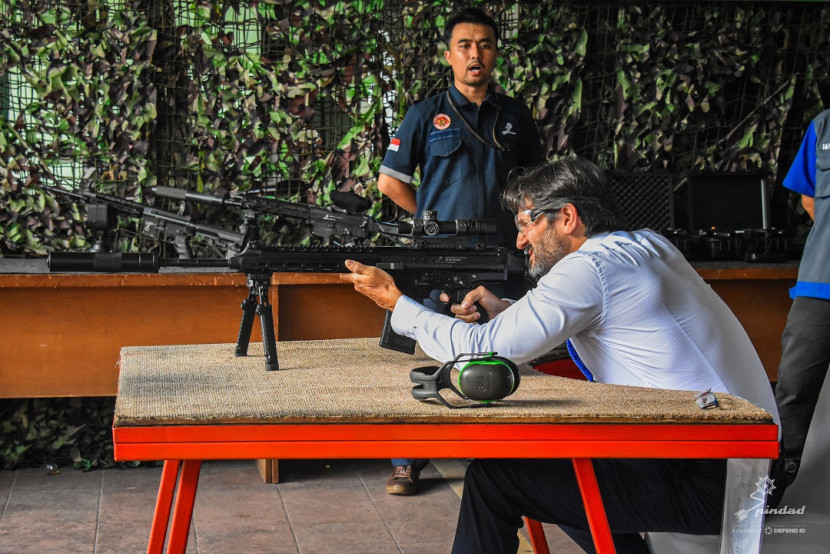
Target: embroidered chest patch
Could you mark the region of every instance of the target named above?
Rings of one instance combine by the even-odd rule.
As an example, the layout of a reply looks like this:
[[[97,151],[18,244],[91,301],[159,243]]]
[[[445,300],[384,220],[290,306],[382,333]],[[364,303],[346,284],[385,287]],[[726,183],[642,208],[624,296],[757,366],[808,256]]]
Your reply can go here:
[[[447,129],[450,125],[451,121],[450,117],[442,113],[438,113],[433,119],[433,124],[435,128],[439,130],[443,130]]]

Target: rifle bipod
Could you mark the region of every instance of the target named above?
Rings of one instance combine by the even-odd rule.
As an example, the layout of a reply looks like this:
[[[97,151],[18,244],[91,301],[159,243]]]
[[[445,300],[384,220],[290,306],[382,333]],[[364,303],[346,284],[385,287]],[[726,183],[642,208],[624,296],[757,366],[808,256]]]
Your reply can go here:
[[[235,354],[237,357],[246,356],[253,324],[254,314],[258,315],[260,319],[263,345],[266,362],[266,370],[279,370],[272,308],[269,299],[269,292],[271,272],[263,275],[257,274],[248,275],[247,282],[249,292],[248,297],[241,303],[242,313],[242,318],[240,326]]]

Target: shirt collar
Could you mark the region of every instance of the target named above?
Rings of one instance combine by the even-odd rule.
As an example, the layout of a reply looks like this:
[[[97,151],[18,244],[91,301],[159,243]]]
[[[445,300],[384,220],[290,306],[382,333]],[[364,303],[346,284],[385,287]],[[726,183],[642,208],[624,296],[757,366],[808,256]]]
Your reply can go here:
[[[452,83],[449,88],[449,94],[452,95],[452,100],[456,106],[465,106],[471,103]],[[493,84],[491,83],[488,87],[488,92],[483,102],[490,104],[497,108],[500,108],[497,94],[495,93]]]

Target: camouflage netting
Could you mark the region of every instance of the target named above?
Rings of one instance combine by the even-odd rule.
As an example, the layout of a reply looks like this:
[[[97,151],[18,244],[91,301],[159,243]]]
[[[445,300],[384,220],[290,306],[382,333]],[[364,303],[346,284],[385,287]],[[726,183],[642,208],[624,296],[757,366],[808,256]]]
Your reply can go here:
[[[41,191],[43,185],[88,189],[177,210],[146,193],[149,186],[165,185],[210,192],[264,190],[279,197],[328,205],[331,190],[355,191],[373,202],[369,215],[390,220],[400,215],[376,190],[376,174],[388,141],[410,104],[447,87],[450,75],[441,55],[443,23],[457,6],[471,4],[488,9],[501,22],[501,60],[494,77],[503,89],[531,105],[550,159],[576,154],[618,171],[668,172],[680,188],[684,173],[694,170],[756,171],[767,177],[773,195],[773,224],[793,228],[801,217],[779,185],[809,119],[830,103],[830,9],[822,2],[633,2],[397,0],[240,0],[214,1],[154,0],[4,0],[0,12],[0,256],[43,256],[49,249],[88,249],[94,233],[84,225],[84,207]],[[111,464],[109,433],[113,399],[4,400],[2,404],[4,468],[58,459],[89,467]],[[112,248],[127,251],[157,246],[138,236],[139,220],[124,216],[115,222]],[[267,238],[282,243],[309,240],[283,221],[263,218]],[[189,216],[235,229],[239,216],[207,209]]]
[[[376,190],[376,174],[390,136],[410,104],[446,87],[450,75],[441,55],[443,25],[460,1],[331,0],[190,2],[179,0],[116,0],[99,2],[7,0],[0,11],[0,255],[41,256],[51,249],[88,248],[90,231],[83,226],[83,208],[40,191],[39,184],[55,184],[69,188],[83,187],[134,200],[162,203],[145,192],[158,184],[210,192],[265,190],[279,197],[327,205],[332,190],[354,191],[372,200],[370,215],[391,220],[399,214]],[[788,197],[776,187],[796,148],[807,121],[827,104],[830,12],[823,3],[713,2],[473,2],[492,12],[501,23],[501,61],[494,76],[501,88],[531,105],[550,159],[574,154],[590,158],[608,169],[671,172],[680,187],[685,173],[693,170],[756,171],[766,176],[776,197],[774,223],[787,228],[798,214],[787,208]],[[148,248],[136,234],[137,221],[121,218],[113,247],[121,251]],[[283,243],[309,240],[284,222],[265,219],[269,239]],[[194,217],[234,228],[240,217],[205,208]]]

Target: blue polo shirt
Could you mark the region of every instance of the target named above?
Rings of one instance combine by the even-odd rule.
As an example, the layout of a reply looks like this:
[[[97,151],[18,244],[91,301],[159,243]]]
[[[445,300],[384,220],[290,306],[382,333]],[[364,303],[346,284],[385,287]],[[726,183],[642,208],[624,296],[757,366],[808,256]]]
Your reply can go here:
[[[784,180],[783,186],[797,193],[814,198],[814,221],[806,242],[800,265],[797,283],[790,291],[790,296],[794,298],[800,296],[826,299],[830,299],[830,257],[827,253],[830,242],[830,110],[825,110],[810,124],[796,156]]]
[[[508,172],[517,167],[529,167],[542,163],[543,153],[538,132],[529,109],[513,98],[490,91],[480,106],[467,100],[453,85],[449,90],[415,104],[408,110],[385,155],[380,172],[408,184],[412,183],[416,170],[420,167],[420,184],[416,193],[417,217],[425,210],[435,210],[439,220],[496,218],[497,236],[480,238],[484,242],[514,247],[517,233],[511,217],[501,205],[501,193],[507,182]]]

